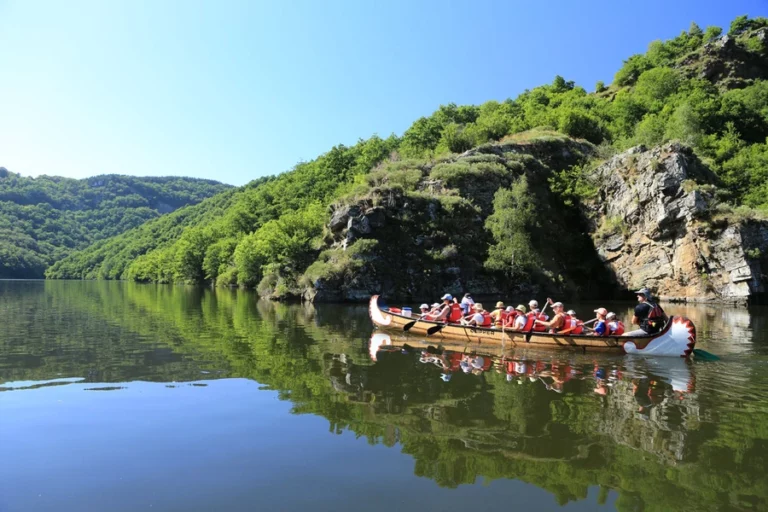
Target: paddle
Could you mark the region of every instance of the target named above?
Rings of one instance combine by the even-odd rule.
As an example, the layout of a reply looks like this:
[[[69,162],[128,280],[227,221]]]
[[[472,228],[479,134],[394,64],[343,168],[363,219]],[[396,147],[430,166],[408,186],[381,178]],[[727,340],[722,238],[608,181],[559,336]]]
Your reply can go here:
[[[418,319],[410,322],[409,322],[403,326],[403,331],[406,332],[410,330],[418,321]]]
[[[587,331],[593,330],[587,326],[593,323],[599,318],[595,318],[588,321],[582,323],[582,327]],[[573,329],[570,329],[570,330],[559,333],[561,334],[567,334]]]
[[[531,334],[533,332],[534,328],[536,322],[535,321],[538,316],[543,314],[549,304],[550,299],[548,299],[545,303],[544,307],[543,307],[539,313],[540,314],[535,315],[534,321],[532,326],[530,330],[529,330],[527,334]]]
[[[706,361],[714,361],[722,359],[716,355],[701,349],[693,349],[693,353],[696,357]]]
[[[447,324],[443,323],[436,325],[427,329],[427,335],[429,336],[434,334],[443,329]]]

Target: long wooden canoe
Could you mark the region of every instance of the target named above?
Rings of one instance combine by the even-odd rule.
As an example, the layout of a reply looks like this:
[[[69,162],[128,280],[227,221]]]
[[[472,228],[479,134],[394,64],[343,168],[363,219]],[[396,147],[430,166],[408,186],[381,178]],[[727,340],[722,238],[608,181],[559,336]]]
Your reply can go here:
[[[682,357],[689,357],[696,343],[696,331],[693,322],[682,316],[673,316],[661,331],[653,335],[631,337],[616,336],[566,335],[538,332],[524,332],[489,328],[464,326],[457,324],[420,320],[415,317],[409,317],[380,306],[378,302],[379,296],[374,294],[369,301],[369,312],[372,322],[380,328],[402,332],[405,326],[416,320],[407,333],[436,340],[446,339],[468,343],[472,345],[487,345],[503,347],[560,348],[582,351],[606,351],[619,353]],[[433,334],[429,336],[428,329],[440,326]]]

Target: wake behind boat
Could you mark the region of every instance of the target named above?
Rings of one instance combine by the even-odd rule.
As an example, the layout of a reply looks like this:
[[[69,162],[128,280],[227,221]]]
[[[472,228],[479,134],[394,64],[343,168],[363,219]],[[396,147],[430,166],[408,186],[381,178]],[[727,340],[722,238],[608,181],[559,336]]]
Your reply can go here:
[[[525,332],[506,329],[471,326],[427,320],[423,320],[405,315],[399,310],[380,306],[378,302],[379,296],[374,294],[369,301],[369,312],[372,322],[380,328],[403,332],[407,325],[409,333],[434,339],[454,340],[474,345],[485,345],[511,348],[519,346],[526,346],[538,348],[569,349],[585,352],[598,351],[659,356],[688,357],[693,351],[696,341],[696,331],[693,322],[682,316],[672,316],[662,330],[656,334],[641,336],[600,336],[577,334],[565,334],[529,331]]]

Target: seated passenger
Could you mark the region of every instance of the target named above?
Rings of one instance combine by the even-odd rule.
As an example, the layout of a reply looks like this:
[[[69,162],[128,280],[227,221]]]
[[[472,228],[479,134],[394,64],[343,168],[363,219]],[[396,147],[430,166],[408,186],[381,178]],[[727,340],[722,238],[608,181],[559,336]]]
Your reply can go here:
[[[452,295],[446,294],[440,298],[441,302],[440,306],[439,311],[435,316],[434,314],[433,320],[438,321],[447,321],[451,310]]]
[[[503,315],[502,326],[507,329],[512,328],[514,325],[515,318],[517,317],[518,313],[512,306],[508,306]]]
[[[584,323],[576,317],[576,314],[574,310],[567,311],[566,324],[565,329],[560,333],[567,334],[582,334],[584,327]]]
[[[619,336],[623,334],[625,330],[623,322],[618,320],[615,313],[609,312],[606,317],[607,323],[606,335],[612,335]]]
[[[549,318],[548,316],[540,311],[536,300],[529,301],[529,306],[531,311],[528,313],[529,317],[533,319],[532,329],[533,331],[542,332],[546,330],[546,327],[535,321],[539,321],[546,322]]]
[[[551,305],[555,314],[551,321],[547,321],[536,319],[534,325],[534,330],[538,330],[535,326],[539,326],[544,330],[548,330],[553,333],[566,329],[566,315],[564,312],[564,305],[560,302],[556,302]],[[552,303],[552,299],[547,298],[548,303]]]
[[[460,304],[462,311],[463,315],[470,315],[472,307],[474,305],[474,301],[469,293],[465,293],[462,299]]]
[[[428,304],[424,303],[420,305],[420,313],[418,318],[420,319],[424,319],[428,317],[430,313],[430,308]]]
[[[469,320],[462,320],[462,324],[467,326],[488,327],[492,326],[492,320],[490,314],[485,311],[481,303],[475,303],[473,307],[475,312]]]
[[[525,330],[526,325],[527,321],[526,309],[524,305],[518,305],[515,309],[517,312],[511,327],[512,330],[521,331]]]
[[[502,327],[506,314],[505,307],[503,302],[500,301],[496,303],[496,309],[490,313],[492,320],[492,324],[500,329]]]
[[[606,318],[608,311],[604,308],[599,308],[593,311],[597,314],[597,319],[595,323],[593,328],[589,329],[591,330],[590,335],[594,335],[601,336],[605,335],[607,328],[606,322]]]

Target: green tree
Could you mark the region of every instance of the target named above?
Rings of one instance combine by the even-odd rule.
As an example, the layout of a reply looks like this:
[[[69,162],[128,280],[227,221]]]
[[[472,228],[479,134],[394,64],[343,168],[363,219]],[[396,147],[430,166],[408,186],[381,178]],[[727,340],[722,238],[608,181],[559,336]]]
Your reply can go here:
[[[489,248],[485,266],[492,270],[500,271],[511,277],[522,275],[536,264],[536,254],[530,238],[530,230],[537,226],[536,214],[537,210],[536,202],[529,190],[527,178],[523,176],[509,188],[501,188],[495,194],[493,204],[493,212],[486,221],[486,227],[491,233],[495,242]]]

